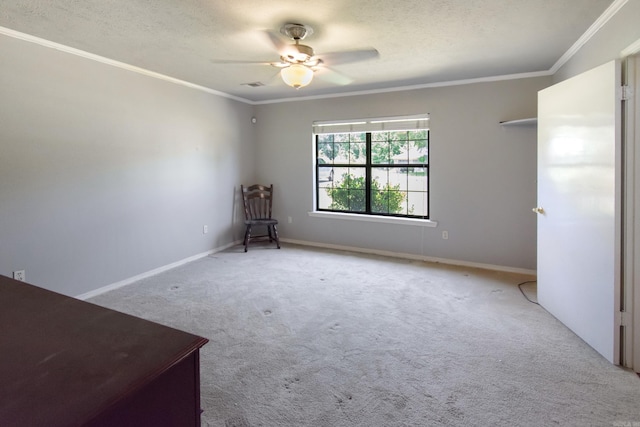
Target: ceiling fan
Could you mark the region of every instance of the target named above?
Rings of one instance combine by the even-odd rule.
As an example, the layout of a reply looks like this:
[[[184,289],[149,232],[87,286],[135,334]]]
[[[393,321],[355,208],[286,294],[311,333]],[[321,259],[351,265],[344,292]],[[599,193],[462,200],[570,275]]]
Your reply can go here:
[[[297,89],[307,86],[312,80],[316,72],[319,78],[335,84],[344,85],[351,83],[352,79],[330,68],[335,65],[357,62],[376,58],[380,55],[377,50],[372,48],[347,51],[333,52],[316,55],[312,47],[299,43],[314,32],[309,26],[297,23],[286,23],[280,29],[280,33],[293,41],[295,43],[286,42],[280,35],[273,31],[267,29],[265,33],[280,56],[279,61],[271,62],[255,62],[247,61],[239,63],[253,63],[268,65],[281,69],[279,73],[283,81],[288,85]],[[227,63],[238,63],[237,61],[215,61]]]

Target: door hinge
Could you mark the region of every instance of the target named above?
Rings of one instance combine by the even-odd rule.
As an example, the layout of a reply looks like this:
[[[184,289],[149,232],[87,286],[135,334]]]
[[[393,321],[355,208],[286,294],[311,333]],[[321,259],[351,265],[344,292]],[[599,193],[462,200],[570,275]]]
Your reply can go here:
[[[621,311],[617,313],[617,322],[619,326],[627,326],[631,325],[631,313],[625,311]]]
[[[624,101],[624,100],[628,100],[632,98],[634,94],[633,87],[629,85],[624,85],[620,87],[620,99]]]

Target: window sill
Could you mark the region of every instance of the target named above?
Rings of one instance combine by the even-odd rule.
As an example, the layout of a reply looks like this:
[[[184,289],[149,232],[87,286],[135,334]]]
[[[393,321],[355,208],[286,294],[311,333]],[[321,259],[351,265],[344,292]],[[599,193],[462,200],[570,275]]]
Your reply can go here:
[[[437,221],[420,219],[408,218],[388,217],[372,215],[355,214],[334,212],[314,211],[307,214],[311,217],[324,218],[328,219],[351,220],[369,222],[384,223],[415,226],[430,227],[437,227]]]

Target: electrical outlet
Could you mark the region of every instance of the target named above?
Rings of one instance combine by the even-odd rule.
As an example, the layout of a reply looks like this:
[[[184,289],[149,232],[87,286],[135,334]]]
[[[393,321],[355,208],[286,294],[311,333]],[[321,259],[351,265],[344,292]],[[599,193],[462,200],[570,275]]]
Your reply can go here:
[[[19,270],[13,272],[13,278],[16,280],[25,282],[26,278],[25,270]]]
[[[442,231],[442,239],[447,240],[448,240],[449,237],[448,232],[449,231]]]
[[[208,225],[204,225],[203,228],[203,234],[207,234],[208,232]]]
[[[292,223],[292,218],[290,215],[288,218],[288,223]]]

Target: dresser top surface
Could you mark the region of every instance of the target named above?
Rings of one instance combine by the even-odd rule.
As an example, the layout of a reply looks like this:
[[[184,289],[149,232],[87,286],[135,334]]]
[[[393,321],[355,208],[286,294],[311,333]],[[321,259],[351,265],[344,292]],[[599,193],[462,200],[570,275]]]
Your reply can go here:
[[[207,343],[207,339],[152,322],[0,276],[0,397],[0,424],[16,420],[25,425],[50,425],[49,421],[53,420],[62,425],[80,424],[108,408],[123,397],[134,392]]]

